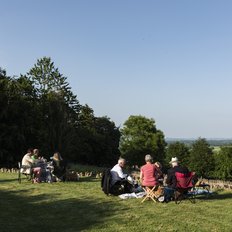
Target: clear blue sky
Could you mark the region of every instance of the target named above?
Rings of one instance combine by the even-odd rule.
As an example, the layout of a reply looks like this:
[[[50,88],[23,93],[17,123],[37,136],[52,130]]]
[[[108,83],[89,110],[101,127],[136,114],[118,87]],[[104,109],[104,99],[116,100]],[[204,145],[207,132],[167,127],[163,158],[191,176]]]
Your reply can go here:
[[[232,132],[232,23],[232,1],[227,0],[102,0],[1,0],[0,5],[1,12],[0,27],[0,66],[6,70],[8,75],[14,75],[25,74],[35,64],[37,59],[46,56],[51,57],[55,64],[64,75],[68,77],[68,81],[81,104],[88,104],[94,111],[96,116],[107,116],[120,127],[130,115],[141,115],[155,119],[157,128],[163,131],[166,137],[193,138],[232,138]]]

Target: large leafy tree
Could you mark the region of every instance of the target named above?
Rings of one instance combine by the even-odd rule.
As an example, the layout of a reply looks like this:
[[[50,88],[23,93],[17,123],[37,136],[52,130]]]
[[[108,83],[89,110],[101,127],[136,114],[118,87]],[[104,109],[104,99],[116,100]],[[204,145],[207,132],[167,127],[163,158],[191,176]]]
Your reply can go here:
[[[119,129],[115,126],[114,122],[110,121],[110,119],[106,117],[95,117],[92,109],[87,105],[81,106],[81,108],[79,115],[79,122],[77,144],[77,152],[78,154],[77,161],[101,166],[105,166],[112,165],[118,157],[119,152],[118,148],[119,144],[120,134]]]
[[[217,178],[225,180],[231,180],[232,178],[232,146],[222,146],[219,152],[214,154],[215,160],[215,164],[214,177]]]
[[[0,154],[0,158],[1,162],[6,164],[10,166],[17,160],[21,159],[22,153],[26,148],[27,144],[33,143],[35,139],[34,121],[35,117],[33,117],[35,112],[33,107],[36,105],[36,101],[34,99],[34,90],[32,84],[28,79],[23,76],[17,79],[7,76],[5,71],[1,71],[0,74],[0,135],[0,145],[1,149]]]
[[[188,166],[189,160],[189,156],[190,150],[188,146],[181,142],[177,142],[169,144],[167,148],[165,161],[167,166],[172,157],[177,157],[180,161],[183,166]]]
[[[8,77],[5,70],[0,69],[0,163],[11,166],[21,159],[24,151],[30,146],[39,148],[43,156],[48,157],[56,150],[60,151],[65,158],[72,162],[77,162],[98,165],[111,165],[119,155],[118,147],[120,135],[120,131],[110,119],[106,117],[94,117],[94,111],[87,105],[84,106],[80,105],[76,97],[72,92],[67,80],[54,65],[50,58],[45,57],[38,60],[34,66],[26,75],[22,75],[18,78]]]
[[[120,144],[119,148],[122,155],[128,160],[131,165],[142,165],[144,162],[144,156],[149,152],[154,158],[157,161],[163,162],[164,156],[164,152],[166,144],[164,139],[164,135],[162,131],[157,130],[154,119],[150,119],[140,115],[138,116],[130,116],[123,126],[121,130],[121,135]]]
[[[118,147],[119,147],[120,133],[119,128],[116,127],[114,122],[112,122],[109,118],[105,116],[106,117],[96,117],[95,120],[95,128],[97,136],[98,150],[96,158],[96,162],[97,164],[102,166],[111,165],[118,159],[120,153]]]
[[[212,149],[207,141],[203,138],[200,138],[194,142],[192,146],[192,148],[190,152],[190,168],[198,174],[199,176],[208,177],[212,175],[212,171],[214,170],[214,159]]]

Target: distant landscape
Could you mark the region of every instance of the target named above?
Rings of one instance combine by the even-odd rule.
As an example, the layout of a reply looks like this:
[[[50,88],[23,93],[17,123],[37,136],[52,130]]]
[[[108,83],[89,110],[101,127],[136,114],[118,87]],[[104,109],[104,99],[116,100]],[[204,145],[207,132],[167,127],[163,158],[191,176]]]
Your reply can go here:
[[[232,145],[232,138],[209,138],[211,139],[206,139],[210,146],[219,146],[228,145]],[[190,138],[167,138],[165,139],[168,144],[171,144],[177,142],[181,142],[187,145],[191,145],[198,139]]]

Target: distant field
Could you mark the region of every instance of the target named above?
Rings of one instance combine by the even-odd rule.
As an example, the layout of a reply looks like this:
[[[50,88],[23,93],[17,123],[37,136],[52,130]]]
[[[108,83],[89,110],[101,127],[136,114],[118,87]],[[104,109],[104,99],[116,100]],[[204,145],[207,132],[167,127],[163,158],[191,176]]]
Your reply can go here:
[[[217,153],[220,152],[221,149],[220,146],[213,146],[212,149],[213,147],[213,152]]]
[[[232,231],[231,217],[232,213],[232,192],[219,192],[208,199],[198,199],[195,205],[186,200],[177,206],[174,202],[166,203],[153,203],[151,200],[141,204],[141,199],[134,199],[122,200],[118,197],[111,197],[104,195],[100,188],[100,180],[92,178],[83,178],[78,182],[32,184],[25,180],[19,185],[16,174],[10,173],[0,173],[0,210],[1,232],[31,232],[55,232],[59,231],[66,232],[78,232],[82,231],[105,232],[126,231],[127,232],[137,231]]]
[[[231,145],[232,143],[232,139],[206,139],[210,146],[218,146]],[[185,138],[187,139],[170,138],[166,138],[166,142],[169,144],[177,142],[180,142],[190,146],[195,142],[196,142],[197,139],[191,139]]]

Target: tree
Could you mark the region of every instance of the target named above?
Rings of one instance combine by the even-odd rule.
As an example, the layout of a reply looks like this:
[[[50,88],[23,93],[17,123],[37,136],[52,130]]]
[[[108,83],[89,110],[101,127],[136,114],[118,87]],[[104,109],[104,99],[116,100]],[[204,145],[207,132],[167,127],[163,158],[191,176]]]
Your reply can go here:
[[[123,157],[124,157],[129,161],[131,165],[142,165],[144,162],[144,157],[148,152],[153,156],[155,160],[162,162],[164,158],[164,152],[166,144],[164,139],[164,135],[162,131],[156,129],[155,123],[154,119],[149,119],[143,116],[130,116],[123,126],[121,130],[121,137],[120,142],[119,149]]]
[[[187,166],[188,166],[189,160],[189,147],[184,144],[185,143],[180,142],[177,142],[170,144],[167,149],[166,153],[166,157],[165,160],[167,165],[170,161],[172,157],[177,157],[180,161],[182,165]]]
[[[113,165],[115,161],[119,158],[119,152],[120,154],[118,147],[119,147],[120,133],[119,128],[116,127],[114,122],[112,122],[109,118],[105,116],[106,117],[96,117],[95,120],[95,128],[97,137],[98,151],[96,154],[97,158],[96,162],[97,164],[102,166]]]
[[[22,76],[17,79],[10,77],[6,76],[6,72],[1,71],[0,74],[0,135],[0,145],[1,149],[0,154],[0,161],[6,165],[11,166],[17,161],[21,159],[22,153],[26,148],[27,144],[35,141],[35,137],[34,114],[34,110],[36,103],[34,100],[34,90],[31,82],[26,78]]]
[[[75,142],[73,141],[75,138],[75,129],[78,124],[78,115],[80,111],[80,105],[76,97],[72,92],[66,78],[59,72],[58,68],[55,68],[54,64],[49,57],[44,57],[41,59],[37,60],[37,62],[31,70],[27,73],[27,77],[33,82],[33,85],[36,90],[36,94],[39,101],[40,110],[37,111],[40,116],[40,129],[38,132],[40,139],[38,143],[42,148],[43,152],[50,154],[58,149],[61,152],[65,152],[65,155],[68,156],[75,154]]]
[[[77,161],[89,164],[92,164],[101,166],[105,166],[112,165],[118,157],[119,152],[118,148],[119,144],[120,134],[119,129],[115,126],[114,122],[110,121],[110,119],[106,117],[95,117],[92,109],[87,105],[81,107],[79,115],[78,140],[77,144],[78,154]]]
[[[231,180],[232,178],[232,146],[222,146],[219,152],[215,154],[215,166],[214,177],[217,178],[225,180]]]
[[[212,175],[212,171],[214,170],[214,159],[212,150],[210,146],[204,138],[200,138],[193,143],[192,148],[190,152],[190,168],[196,172],[199,176],[208,177]]]
[[[80,105],[76,97],[72,92],[68,82],[67,81],[67,77],[63,76],[59,71],[54,65],[54,62],[52,62],[50,57],[44,57],[42,58],[37,60],[37,62],[34,66],[27,74],[27,75],[31,81],[32,80],[35,88],[37,92],[38,96],[43,96],[49,93],[54,92],[60,95],[64,100],[67,105],[78,113],[80,109]]]

